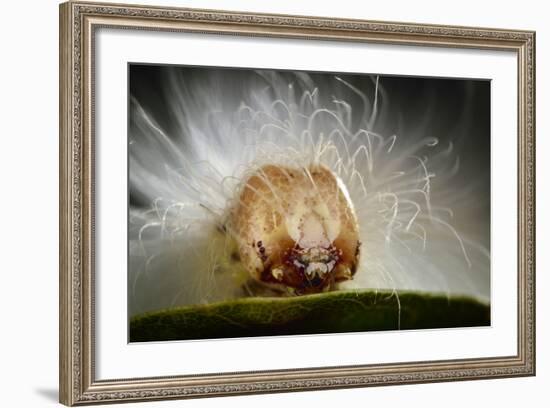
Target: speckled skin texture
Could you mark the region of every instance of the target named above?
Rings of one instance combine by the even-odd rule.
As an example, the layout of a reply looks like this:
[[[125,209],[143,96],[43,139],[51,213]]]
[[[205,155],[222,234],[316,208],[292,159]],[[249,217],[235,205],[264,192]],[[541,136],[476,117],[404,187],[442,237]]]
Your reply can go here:
[[[360,243],[357,222],[353,207],[344,186],[330,170],[323,166],[317,165],[301,168],[292,168],[284,166],[266,165],[249,175],[240,192],[238,201],[231,214],[230,227],[237,238],[240,258],[250,274],[255,281],[286,294],[295,295],[331,290],[338,282],[351,279],[358,263]]]

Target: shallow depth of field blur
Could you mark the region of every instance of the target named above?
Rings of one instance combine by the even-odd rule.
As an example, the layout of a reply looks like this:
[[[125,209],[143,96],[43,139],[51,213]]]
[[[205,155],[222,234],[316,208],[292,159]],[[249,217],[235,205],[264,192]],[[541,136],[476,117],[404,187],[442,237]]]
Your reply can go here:
[[[361,249],[354,277],[337,285],[336,291],[379,291],[399,302],[399,294],[407,292],[437,294],[444,297],[465,296],[489,305],[490,301],[490,81],[482,80],[382,76],[375,74],[315,73],[302,72],[130,64],[129,68],[129,126],[128,137],[129,181],[128,304],[130,317],[163,309],[227,302],[250,297],[273,297],[275,293],[263,291],[238,256],[238,236],[228,223],[239,200],[238,195],[250,174],[266,164],[300,169],[319,164],[329,169],[343,186],[356,215]]]

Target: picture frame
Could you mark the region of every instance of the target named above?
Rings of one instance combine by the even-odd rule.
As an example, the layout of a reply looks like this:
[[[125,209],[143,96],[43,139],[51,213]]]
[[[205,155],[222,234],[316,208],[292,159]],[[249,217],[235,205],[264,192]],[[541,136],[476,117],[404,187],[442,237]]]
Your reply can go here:
[[[60,339],[60,402],[68,406],[96,403],[122,402],[342,388],[525,376],[535,375],[535,32],[527,31],[339,19],[131,5],[108,4],[71,1],[60,5]],[[98,335],[98,306],[108,295],[99,291],[98,266],[110,264],[97,249],[97,198],[103,186],[97,175],[97,163],[107,158],[99,157],[98,138],[97,62],[98,32],[103,29],[126,33],[177,35],[230,36],[236,41],[243,39],[300,40],[306,44],[318,41],[349,46],[367,44],[394,48],[397,53],[412,47],[439,49],[459,56],[466,50],[508,53],[516,62],[513,88],[518,96],[512,102],[517,105],[514,149],[517,164],[514,168],[516,195],[510,202],[518,207],[515,215],[504,215],[517,221],[515,264],[508,265],[516,301],[508,306],[516,312],[515,324],[507,339],[515,345],[515,352],[489,355],[436,359],[411,358],[406,361],[365,362],[359,358],[352,364],[323,364],[324,358],[306,367],[243,370],[237,367],[221,371],[191,372],[176,374],[127,375],[105,378],[98,378],[98,356],[106,355]],[[492,253],[496,259],[505,255],[497,251]],[[493,145],[498,146],[500,140],[493,137]],[[493,173],[491,177],[498,182],[499,175]],[[203,350],[211,347],[206,339]],[[496,287],[491,295],[499,295]],[[492,116],[493,123],[501,119]],[[495,308],[503,305],[496,301]]]

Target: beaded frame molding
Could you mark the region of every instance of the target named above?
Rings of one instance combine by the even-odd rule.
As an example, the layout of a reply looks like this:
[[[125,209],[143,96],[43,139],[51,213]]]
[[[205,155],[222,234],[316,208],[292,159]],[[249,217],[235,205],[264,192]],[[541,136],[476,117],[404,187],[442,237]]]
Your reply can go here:
[[[524,31],[294,16],[241,13],[236,12],[77,2],[68,2],[60,5],[60,400],[65,405],[150,400],[340,388],[523,376],[535,375],[535,32]],[[515,355],[487,358],[331,367],[236,373],[219,373],[207,375],[99,380],[95,378],[94,323],[94,64],[94,32],[100,27],[181,32],[192,32],[247,36],[312,39],[404,45],[417,45],[511,51],[517,54],[518,127],[517,131],[518,155],[518,237],[517,294],[518,302],[517,351]]]

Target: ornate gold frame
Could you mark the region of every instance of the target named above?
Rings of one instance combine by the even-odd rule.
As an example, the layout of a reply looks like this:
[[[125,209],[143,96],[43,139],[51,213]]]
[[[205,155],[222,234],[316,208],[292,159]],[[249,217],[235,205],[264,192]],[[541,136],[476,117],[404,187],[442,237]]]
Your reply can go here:
[[[535,375],[535,32],[524,31],[305,17],[124,5],[69,2],[60,5],[60,402],[69,405],[114,402],[338,388]],[[295,38],[439,46],[513,51],[517,54],[518,72],[518,306],[518,347],[516,355],[490,358],[336,367],[258,372],[147,378],[96,380],[94,373],[94,132],[93,112],[94,106],[94,33],[97,27],[105,27]]]

